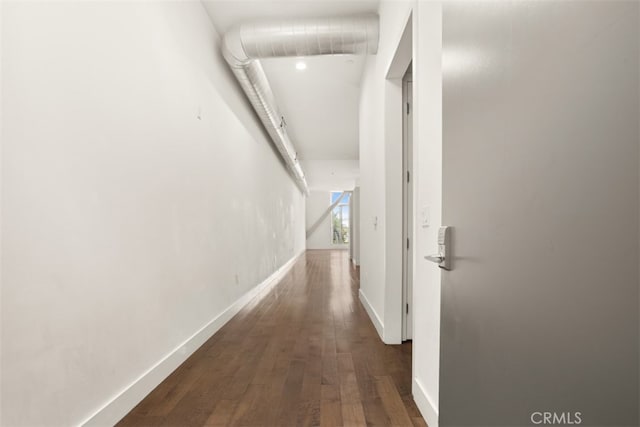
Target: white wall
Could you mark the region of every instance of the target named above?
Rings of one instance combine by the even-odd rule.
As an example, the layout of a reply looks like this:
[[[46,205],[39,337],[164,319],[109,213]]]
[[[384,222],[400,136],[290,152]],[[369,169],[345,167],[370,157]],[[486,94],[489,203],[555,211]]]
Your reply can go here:
[[[360,265],[360,187],[356,186],[353,191],[352,197],[353,203],[353,210],[351,214],[353,218],[353,228],[351,231],[351,237],[353,244],[353,249],[352,260],[355,265],[358,266]]]
[[[413,65],[414,87],[414,186],[414,239],[415,243],[413,295],[414,307],[413,352],[413,394],[430,427],[437,427],[439,402],[441,271],[435,264],[424,259],[425,255],[437,253],[437,232],[442,223],[442,72],[441,64],[442,44],[442,3],[437,1],[425,2],[418,1],[414,10],[414,60]]]
[[[365,70],[360,107],[361,150],[360,154],[361,184],[361,294],[375,324],[380,324],[381,337],[388,343],[398,342],[401,329],[401,280],[402,222],[401,207],[402,169],[402,145],[394,130],[384,126],[400,127],[401,115],[391,116],[397,108],[394,103],[402,97],[400,87],[385,79],[409,15],[412,14],[413,40],[414,109],[414,163],[413,167],[414,191],[414,280],[413,393],[415,400],[430,426],[437,426],[440,311],[440,271],[435,265],[424,260],[424,256],[437,250],[437,231],[441,221],[441,78],[440,64],[441,44],[441,2],[382,2],[379,10],[381,27],[379,53],[370,59]],[[423,224],[423,212],[428,212],[429,224]],[[373,227],[375,217],[379,218],[377,228]]]
[[[372,319],[383,339],[385,334],[385,323],[386,287],[385,283],[387,247],[386,228],[386,169],[387,148],[385,137],[385,96],[386,74],[412,6],[412,2],[394,1],[381,3],[379,10],[380,22],[380,42],[377,55],[369,56],[363,75],[360,104],[360,185],[361,189],[360,210],[360,228],[361,298],[372,316]],[[396,152],[402,153],[401,140],[397,142]],[[401,190],[402,169],[400,163],[399,185]],[[397,249],[401,251],[401,233]],[[401,302],[398,306],[398,315],[401,309]]]
[[[313,232],[307,237],[306,246],[307,249],[348,249],[350,245],[346,244],[337,245],[332,243],[331,214],[325,216],[321,223],[317,225]],[[306,198],[306,229],[308,230],[318,222],[318,221],[331,205],[331,191],[311,191]]]
[[[269,143],[218,52],[219,37],[199,2],[145,2],[3,2],[2,25],[2,322],[2,425],[72,425],[82,422],[175,348],[304,248],[304,200]]]

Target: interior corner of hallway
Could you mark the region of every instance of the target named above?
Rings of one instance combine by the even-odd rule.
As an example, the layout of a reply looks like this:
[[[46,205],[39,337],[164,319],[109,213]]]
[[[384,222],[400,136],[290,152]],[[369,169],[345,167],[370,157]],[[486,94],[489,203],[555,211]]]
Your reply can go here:
[[[303,196],[290,177],[219,52],[220,38],[200,2],[81,2],[73,1],[39,2],[4,1],[2,5],[2,299],[1,424],[9,426],[78,425],[89,418],[204,327],[226,312],[229,306],[305,249]]]

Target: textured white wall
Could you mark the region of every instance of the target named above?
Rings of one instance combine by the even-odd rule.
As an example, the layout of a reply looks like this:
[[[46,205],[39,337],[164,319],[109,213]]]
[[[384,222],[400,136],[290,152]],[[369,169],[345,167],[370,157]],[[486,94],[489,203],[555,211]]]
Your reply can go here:
[[[304,200],[269,143],[218,52],[219,37],[199,2],[3,2],[2,25],[2,320],[2,425],[73,425],[82,421],[218,314],[304,248]]]

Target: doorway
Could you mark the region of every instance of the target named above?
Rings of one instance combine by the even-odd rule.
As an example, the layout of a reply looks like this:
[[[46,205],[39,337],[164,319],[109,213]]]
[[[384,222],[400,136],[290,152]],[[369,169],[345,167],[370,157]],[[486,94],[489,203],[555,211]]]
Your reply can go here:
[[[411,228],[405,219],[407,215],[412,216],[412,210],[404,207],[404,197],[407,174],[405,169],[404,136],[407,132],[406,113],[406,97],[405,78],[412,63],[412,18],[409,12],[404,29],[386,74],[385,90],[385,239],[389,248],[385,252],[385,290],[384,341],[388,344],[399,344],[406,339],[408,331],[410,340],[414,332],[412,327],[407,330],[406,325],[411,323],[412,316],[410,287],[404,286],[413,275],[410,257],[412,245]]]

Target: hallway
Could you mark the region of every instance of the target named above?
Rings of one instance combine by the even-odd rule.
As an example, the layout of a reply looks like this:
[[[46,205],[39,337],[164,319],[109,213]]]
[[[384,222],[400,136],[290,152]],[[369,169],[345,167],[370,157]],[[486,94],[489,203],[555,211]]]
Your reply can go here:
[[[0,1],[0,427],[225,426],[371,426],[486,427],[576,424],[607,427],[640,425],[640,1],[236,0]]]
[[[184,425],[292,426],[297,425],[357,426],[362,425],[405,425],[426,426],[411,396],[411,344],[388,346],[382,343],[358,298],[359,281],[357,272],[350,266],[347,251],[306,251],[281,282],[275,286],[261,299],[257,298],[249,304],[152,392],[120,422],[119,426]]]

